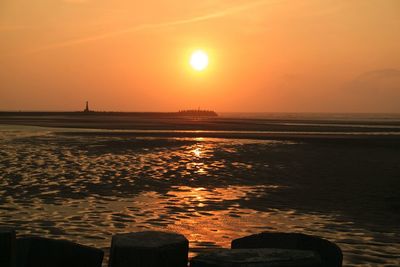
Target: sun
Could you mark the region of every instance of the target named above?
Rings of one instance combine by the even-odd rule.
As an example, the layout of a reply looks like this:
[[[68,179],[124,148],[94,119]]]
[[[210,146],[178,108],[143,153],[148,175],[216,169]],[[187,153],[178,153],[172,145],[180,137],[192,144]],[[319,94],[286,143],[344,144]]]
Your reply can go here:
[[[189,62],[192,68],[197,71],[202,71],[206,69],[209,63],[209,59],[207,53],[201,50],[197,50],[192,53],[190,58],[190,62]]]

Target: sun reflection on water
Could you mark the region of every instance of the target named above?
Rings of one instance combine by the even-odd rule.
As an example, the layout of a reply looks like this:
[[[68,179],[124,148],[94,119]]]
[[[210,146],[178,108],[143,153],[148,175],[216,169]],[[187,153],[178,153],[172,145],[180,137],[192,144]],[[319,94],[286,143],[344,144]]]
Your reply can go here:
[[[193,150],[192,151],[196,157],[200,157],[201,155],[201,149],[199,148],[197,148]]]

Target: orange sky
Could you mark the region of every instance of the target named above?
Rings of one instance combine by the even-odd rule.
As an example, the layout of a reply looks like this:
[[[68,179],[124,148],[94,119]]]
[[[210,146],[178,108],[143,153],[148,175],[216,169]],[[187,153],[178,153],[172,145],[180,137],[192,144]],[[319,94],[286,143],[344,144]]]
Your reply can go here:
[[[203,107],[218,111],[267,112],[400,112],[400,0],[353,0],[349,1],[321,0],[268,0],[250,1],[226,0],[202,1],[172,0],[166,1],[94,0],[0,0],[0,110],[80,110],[88,99],[93,109],[121,111],[175,111],[181,109]],[[209,54],[210,66],[203,72],[195,72],[188,64],[190,53],[200,47]]]

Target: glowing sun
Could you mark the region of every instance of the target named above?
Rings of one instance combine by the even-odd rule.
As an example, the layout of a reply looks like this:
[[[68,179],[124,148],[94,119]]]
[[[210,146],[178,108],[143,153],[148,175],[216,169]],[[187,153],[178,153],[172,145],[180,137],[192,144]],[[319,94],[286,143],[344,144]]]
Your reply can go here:
[[[209,61],[208,56],[205,52],[201,50],[197,50],[192,53],[190,59],[190,64],[194,70],[198,71],[202,71],[206,69],[208,65]]]

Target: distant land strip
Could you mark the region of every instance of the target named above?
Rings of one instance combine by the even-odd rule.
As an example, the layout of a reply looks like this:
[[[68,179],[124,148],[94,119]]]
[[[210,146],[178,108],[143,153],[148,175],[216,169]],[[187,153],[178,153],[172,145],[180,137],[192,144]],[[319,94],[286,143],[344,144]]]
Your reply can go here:
[[[195,110],[183,110],[176,112],[135,112],[101,111],[61,111],[57,112],[39,111],[0,111],[0,116],[89,116],[97,116],[121,116],[144,117],[180,117],[184,116],[197,117],[215,117],[219,115],[215,111],[207,110]]]

